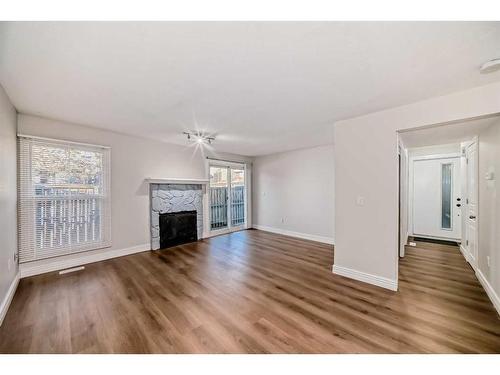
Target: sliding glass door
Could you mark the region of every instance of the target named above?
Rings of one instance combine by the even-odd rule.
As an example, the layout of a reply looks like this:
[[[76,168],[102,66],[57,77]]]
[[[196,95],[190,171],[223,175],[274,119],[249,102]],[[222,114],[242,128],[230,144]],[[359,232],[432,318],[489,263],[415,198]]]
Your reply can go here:
[[[218,164],[210,164],[209,168],[210,174],[209,200],[210,208],[210,228],[212,231],[217,230],[238,230],[245,226],[246,218],[246,197],[245,174],[245,168],[243,165],[225,164],[216,163]]]
[[[228,209],[227,209],[229,193],[228,176],[228,167],[210,166],[210,192],[209,196],[210,200],[210,226],[211,230],[223,229],[228,227]]]
[[[231,226],[235,227],[240,226],[245,224],[245,170],[241,168],[237,169],[238,168],[229,168],[231,183],[230,206],[230,210]]]

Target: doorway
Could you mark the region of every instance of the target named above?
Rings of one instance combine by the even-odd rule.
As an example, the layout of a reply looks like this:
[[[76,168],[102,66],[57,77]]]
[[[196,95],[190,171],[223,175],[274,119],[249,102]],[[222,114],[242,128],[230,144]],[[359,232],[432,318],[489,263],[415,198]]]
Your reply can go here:
[[[490,133],[495,134],[496,129],[500,129],[500,115],[426,127],[406,131],[398,133],[399,150],[398,154],[402,157],[400,167],[400,189],[401,193],[400,210],[400,240],[399,255],[404,258],[406,249],[424,241],[450,241],[457,244],[463,256],[474,269],[480,266],[480,231],[479,222],[480,216],[491,218],[493,214],[486,216],[485,210],[495,206],[495,198],[496,190],[493,182],[485,182],[483,169],[493,170],[498,158],[494,150],[498,148],[497,141]],[[481,188],[484,192],[482,206],[480,196]],[[496,224],[487,222],[486,228]],[[494,181],[494,173],[488,176]],[[480,155],[482,151],[482,163]]]
[[[210,161],[208,166],[209,172],[209,214],[210,230],[211,234],[220,234],[245,229],[247,225],[247,174],[246,165],[238,163],[218,161]]]
[[[474,274],[499,312],[500,308],[500,262],[498,226],[500,219],[500,206],[498,198],[498,185],[496,172],[500,169],[500,114],[405,131],[398,134],[401,160],[400,167],[400,244],[399,281],[403,283],[432,274],[433,281],[438,279],[465,282],[470,271]],[[467,271],[447,276],[444,270],[459,267]],[[418,265],[411,261],[417,258],[421,260]],[[433,267],[431,262],[437,262],[438,267]]]

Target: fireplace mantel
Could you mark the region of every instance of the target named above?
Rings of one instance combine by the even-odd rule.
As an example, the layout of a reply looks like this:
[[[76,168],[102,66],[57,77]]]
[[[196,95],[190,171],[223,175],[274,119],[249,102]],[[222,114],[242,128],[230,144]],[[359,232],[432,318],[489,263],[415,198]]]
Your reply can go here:
[[[191,179],[171,178],[146,178],[146,181],[150,184],[194,184],[205,185],[209,183],[209,179]]]

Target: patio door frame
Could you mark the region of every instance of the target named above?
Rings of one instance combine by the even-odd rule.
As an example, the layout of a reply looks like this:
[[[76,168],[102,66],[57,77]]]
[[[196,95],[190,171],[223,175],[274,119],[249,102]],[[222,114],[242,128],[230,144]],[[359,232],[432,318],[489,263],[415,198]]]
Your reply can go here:
[[[208,205],[208,211],[206,223],[207,225],[207,237],[248,229],[251,225],[249,218],[249,209],[251,203],[250,186],[250,170],[247,163],[221,160],[207,158],[206,167],[208,183],[207,185]],[[211,229],[211,212],[210,189],[210,167],[224,167],[228,169],[228,192],[227,215],[227,219],[228,223],[227,227],[219,229]],[[243,169],[244,173],[244,223],[236,226],[232,226],[231,207],[231,169]]]

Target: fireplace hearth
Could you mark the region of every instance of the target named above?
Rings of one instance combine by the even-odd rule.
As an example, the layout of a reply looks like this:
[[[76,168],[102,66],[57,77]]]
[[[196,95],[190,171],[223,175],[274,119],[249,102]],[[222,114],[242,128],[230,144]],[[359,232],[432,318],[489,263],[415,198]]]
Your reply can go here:
[[[182,244],[197,241],[198,237],[197,230],[197,211],[194,210],[190,211],[185,211],[165,213],[160,213],[159,216],[160,248],[163,249]]]

